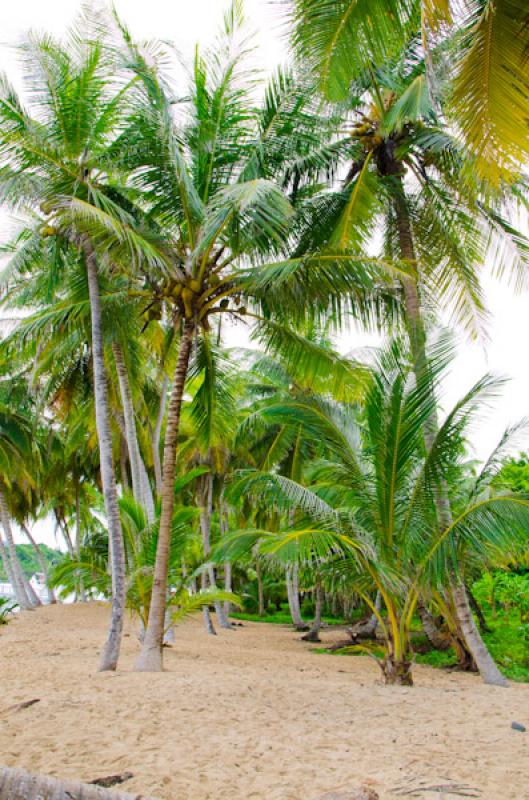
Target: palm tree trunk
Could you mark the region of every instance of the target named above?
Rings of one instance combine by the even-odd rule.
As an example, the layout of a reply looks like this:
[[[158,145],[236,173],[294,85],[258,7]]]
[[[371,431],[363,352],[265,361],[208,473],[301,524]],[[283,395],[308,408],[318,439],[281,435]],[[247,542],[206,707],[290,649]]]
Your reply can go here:
[[[305,635],[301,637],[303,641],[316,642],[320,642],[319,633],[321,626],[321,621],[323,601],[323,591],[321,583],[317,581],[315,589],[315,614],[313,622],[309,631]]]
[[[265,603],[263,582],[262,575],[261,564],[258,555],[255,562],[255,569],[257,582],[258,598],[258,613],[259,617],[265,617]]]
[[[28,610],[33,608],[34,604],[28,591],[20,563],[18,557],[12,533],[10,518],[4,493],[3,488],[0,486],[0,518],[5,534],[7,545],[8,557],[11,568],[11,581],[17,602],[21,610]]]
[[[49,604],[55,604],[57,601],[54,593],[49,584],[48,570],[46,561],[39,546],[33,537],[30,531],[26,525],[22,522],[21,527],[33,548],[44,577]]]
[[[285,578],[286,583],[288,603],[293,624],[296,630],[301,631],[306,631],[309,627],[304,621],[301,614],[299,599],[299,576],[298,565],[295,564],[291,567],[287,567]]]
[[[91,314],[92,336],[92,349],[96,422],[99,445],[101,477],[108,528],[112,582],[112,604],[110,625],[107,639],[102,653],[99,667],[100,671],[116,669],[119,656],[123,626],[125,605],[125,556],[113,462],[107,377],[105,368],[101,305],[96,256],[88,240],[84,238],[83,245],[86,262]]]
[[[75,558],[75,551],[72,540],[70,535],[68,526],[65,519],[61,517],[56,508],[54,514],[56,520],[56,524],[57,528],[61,533],[65,541],[68,552],[72,559]]]
[[[499,670],[481,637],[470,610],[464,584],[452,574],[451,589],[453,593],[457,620],[461,628],[465,641],[485,683],[504,686],[509,684]],[[417,284],[413,279],[404,278],[403,283],[405,312],[415,372],[418,380],[423,380],[427,370],[426,338],[419,292]],[[407,204],[401,177],[399,177],[400,187],[396,198],[395,209],[401,255],[402,259],[411,263],[415,263],[415,253],[412,232]],[[439,523],[444,530],[453,522],[446,486],[438,485],[435,499]],[[438,428],[438,422],[434,411],[425,427],[424,436],[427,449],[430,449]]]
[[[222,489],[219,500],[219,523],[221,538],[228,532],[228,527],[227,512],[224,500],[224,487]],[[232,566],[230,562],[224,562],[224,587],[225,591],[230,592],[232,591]],[[234,629],[228,619],[232,609],[230,601],[225,601],[223,607],[224,617],[230,629]]]
[[[76,480],[75,502],[76,510],[75,508],[76,522],[76,531],[75,548],[77,561],[80,561],[81,553],[82,534],[81,523],[80,492],[79,481],[78,476]],[[86,602],[86,594],[84,588],[83,578],[79,577],[79,598],[81,602]]]
[[[478,622],[480,633],[491,633],[492,631],[488,624],[481,607],[472,591],[471,587],[467,584],[465,584],[466,591],[470,607]]]
[[[120,467],[121,481],[122,491],[129,492],[129,483],[127,469],[128,450],[125,436],[121,435],[120,440]]]
[[[371,637],[369,636],[375,637],[376,635],[378,623],[379,622],[377,614],[374,610],[371,615],[365,624],[362,628],[362,632],[364,636]],[[381,595],[380,591],[377,591],[375,599],[375,608],[377,612],[380,612],[382,601]]]
[[[210,552],[210,531],[212,507],[212,491],[213,487],[212,476],[208,473],[202,477],[199,483],[201,487],[201,492],[199,489],[200,515],[200,526],[201,530],[204,559],[206,560]],[[204,605],[202,611],[206,632],[210,635],[216,635],[216,631],[212,621],[210,612],[208,606]],[[209,566],[207,572],[203,571],[201,575],[201,590],[207,589],[209,577],[209,585],[213,587],[215,582],[214,573],[212,576],[212,570]]]
[[[131,469],[133,493],[135,499],[145,510],[149,523],[154,522],[155,513],[152,493],[138,443],[135,414],[128,372],[120,345],[115,342],[112,347],[117,372],[124,417],[125,431]]]
[[[160,400],[158,414],[152,437],[152,443],[153,461],[157,494],[160,495],[162,490],[162,471],[160,457],[160,443],[161,431],[166,408],[167,396],[169,385],[169,380],[166,374],[164,373],[161,390]]]
[[[100,786],[85,784],[76,781],[59,779],[41,775],[36,775],[17,768],[0,767],[0,800],[41,800],[45,799],[52,800],[150,800],[145,795],[131,794],[118,791],[110,791]]]
[[[200,493],[200,501],[201,505],[200,514],[200,524],[201,528],[204,557],[206,561],[211,551],[211,523],[213,508],[213,476],[209,473],[202,477],[201,482],[202,489]],[[221,601],[215,601],[214,604],[217,621],[223,629],[231,629],[232,627],[225,614]],[[212,588],[216,587],[216,579],[214,567],[210,564],[207,569],[207,578],[205,573],[202,574],[202,588],[206,588],[207,584]],[[215,634],[215,630],[207,606],[204,606],[203,613],[206,629],[209,634]]]
[[[2,536],[0,534],[0,556],[5,573],[6,573],[7,579],[11,586],[15,595],[15,600],[16,598],[15,581],[12,567],[8,551],[6,545],[3,540]]]
[[[232,592],[232,567],[231,562],[224,562],[224,588],[226,592]],[[225,601],[224,606],[224,613],[227,619],[232,611],[232,605],[229,601]]]
[[[174,486],[176,463],[176,455],[182,403],[195,328],[194,320],[186,320],[182,334],[167,417],[167,422],[164,448],[163,471],[162,504],[151,602],[147,628],[140,656],[136,664],[136,671],[162,671],[164,622],[166,602],[168,568],[172,521],[174,508]]]
[[[439,650],[446,650],[450,645],[450,637],[444,634],[438,627],[432,615],[426,606],[420,602],[417,607],[418,616],[420,618],[423,630],[428,640],[433,647]]]

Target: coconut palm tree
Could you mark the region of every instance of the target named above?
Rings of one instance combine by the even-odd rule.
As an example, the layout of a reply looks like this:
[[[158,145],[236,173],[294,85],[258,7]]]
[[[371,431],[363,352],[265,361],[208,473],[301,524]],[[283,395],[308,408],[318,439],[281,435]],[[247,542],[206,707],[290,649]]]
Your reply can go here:
[[[129,53],[128,67],[140,81],[145,95],[123,136],[109,150],[109,158],[124,166],[148,207],[148,217],[163,228],[171,251],[172,265],[146,275],[144,291],[150,315],[170,318],[181,339],[175,368],[165,430],[161,522],[151,616],[137,668],[141,670],[160,670],[170,524],[174,502],[173,481],[183,393],[194,342],[208,333],[217,318],[227,314],[236,320],[250,316],[241,296],[257,294],[251,281],[271,254],[286,256],[294,213],[293,204],[310,195],[314,178],[335,165],[343,142],[329,144],[329,120],[315,113],[286,76],[276,77],[260,111],[252,99],[254,76],[244,71],[241,49],[236,44],[241,35],[242,15],[240,4],[235,2],[226,16],[222,42],[213,52],[195,57],[186,100],[173,95],[156,66],[156,51],[152,46],[147,54],[136,45],[122,25],[122,34]],[[274,327],[263,317],[260,324],[270,333],[281,329],[286,337],[291,331]],[[308,219],[300,220],[300,227],[309,228]],[[274,265],[275,272],[291,265]]]
[[[411,625],[420,595],[429,588],[446,586],[452,573],[466,561],[462,554],[472,548],[483,563],[497,556],[498,551],[520,552],[526,547],[529,499],[514,495],[474,492],[460,505],[449,526],[439,526],[434,490],[441,477],[458,495],[462,437],[480,405],[497,392],[498,382],[486,375],[451,409],[427,449],[423,434],[424,423],[432,412],[431,380],[440,381],[447,361],[443,345],[433,357],[430,378],[417,383],[412,360],[406,358],[401,346],[395,344],[378,358],[362,411],[321,398],[290,400],[267,408],[265,416],[288,425],[303,428],[322,444],[322,456],[312,467],[312,483],[308,488],[273,472],[247,471],[233,489],[234,495],[256,497],[259,502],[281,508],[296,507],[304,517],[278,531],[251,529],[235,532],[219,544],[214,557],[235,559],[256,546],[262,555],[288,562],[296,561],[316,566],[322,583],[334,576],[346,579],[376,615],[383,634],[385,653],[381,667],[386,683],[411,684],[412,661]],[[493,471],[488,464],[482,475],[488,486]],[[381,597],[381,611],[373,599],[373,587]]]
[[[26,65],[25,74],[32,103],[30,112],[4,77],[1,82],[0,113],[1,195],[4,206],[26,212],[28,223],[12,262],[21,272],[24,264],[28,271],[42,256],[53,266],[53,281],[60,280],[65,258],[73,251],[85,266],[90,300],[92,347],[96,417],[100,454],[100,465],[112,556],[113,594],[110,629],[100,662],[100,669],[115,669],[118,659],[123,619],[124,587],[124,559],[112,455],[107,379],[103,344],[102,315],[99,282],[102,269],[111,267],[125,255],[136,260],[140,251],[152,261],[160,258],[132,227],[130,215],[124,211],[117,175],[107,160],[109,146],[122,130],[130,99],[131,84],[126,85],[112,49],[104,45],[101,20],[86,12],[72,29],[66,43],[58,43],[48,36],[31,37],[21,50]]]
[[[401,276],[400,282],[405,320],[419,380],[427,366],[426,349],[427,320],[434,315],[434,306],[440,302],[451,307],[454,317],[476,335],[486,320],[477,270],[491,250],[491,240],[504,242],[496,266],[500,273],[513,267],[522,281],[529,251],[525,237],[515,231],[502,213],[502,198],[486,191],[467,167],[471,160],[459,141],[447,131],[429,89],[426,73],[427,63],[421,53],[415,30],[412,36],[403,21],[399,47],[390,51],[382,46],[377,59],[370,62],[358,36],[345,56],[345,42],[352,38],[349,24],[338,27],[341,49],[334,51],[334,39],[326,37],[330,29],[318,28],[318,7],[334,17],[329,3],[307,3],[307,29],[297,28],[301,49],[314,35],[316,60],[327,52],[329,74],[334,70],[330,50],[337,60],[335,77],[338,83],[347,77],[348,107],[357,119],[351,130],[351,159],[344,186],[343,202],[335,208],[331,243],[358,247],[370,240],[382,221],[385,259],[409,265],[414,273]],[[490,682],[503,681],[472,621],[464,588],[454,584],[453,591],[464,636],[484,678]],[[438,511],[447,527],[450,523],[449,506],[439,486]],[[424,428],[428,447],[437,428],[435,413]],[[334,23],[343,11],[343,4],[335,4]],[[319,35],[331,46],[329,51],[316,43]],[[370,27],[364,20],[365,45]],[[363,74],[358,68],[364,58]],[[311,34],[309,16],[314,24]]]
[[[394,57],[413,36],[418,37],[428,65],[427,81],[432,99],[437,101],[444,95],[451,120],[461,133],[468,149],[476,158],[476,167],[483,176],[494,183],[518,178],[527,156],[527,118],[529,114],[529,66],[526,56],[529,40],[528,12],[524,0],[466,0],[457,4],[449,0],[371,1],[294,0],[290,14],[295,46],[302,59],[314,67],[322,93],[335,100],[344,100],[350,93],[352,84]],[[444,92],[440,84],[447,84],[447,75],[450,83]]]

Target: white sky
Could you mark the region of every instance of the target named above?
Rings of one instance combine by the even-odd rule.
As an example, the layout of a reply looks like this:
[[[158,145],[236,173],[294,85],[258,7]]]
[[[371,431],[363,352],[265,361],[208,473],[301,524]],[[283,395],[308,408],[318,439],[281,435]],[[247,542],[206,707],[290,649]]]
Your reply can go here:
[[[485,284],[491,319],[489,331],[490,341],[486,346],[470,343],[461,334],[458,356],[444,388],[446,406],[460,397],[486,370],[511,377],[501,399],[497,401],[483,425],[475,431],[472,442],[477,458],[484,458],[497,441],[506,426],[529,413],[529,296],[514,296],[510,288],[486,277]],[[187,58],[191,57],[196,41],[206,46],[215,36],[229,0],[114,0],[117,11],[137,39],[154,37],[174,41],[179,51]],[[4,0],[1,17],[0,38],[0,69],[8,73],[11,81],[18,85],[21,77],[13,48],[28,29],[62,35],[81,5],[75,0],[17,0],[9,3]],[[257,31],[256,64],[269,72],[286,58],[286,42],[279,9],[269,0],[246,0],[245,9],[250,26]],[[342,336],[340,348],[346,351],[375,342],[374,338],[357,331]],[[41,523],[35,529],[36,538],[53,545],[54,541],[49,524]],[[233,344],[247,344],[247,337],[243,330],[236,329],[230,335]]]

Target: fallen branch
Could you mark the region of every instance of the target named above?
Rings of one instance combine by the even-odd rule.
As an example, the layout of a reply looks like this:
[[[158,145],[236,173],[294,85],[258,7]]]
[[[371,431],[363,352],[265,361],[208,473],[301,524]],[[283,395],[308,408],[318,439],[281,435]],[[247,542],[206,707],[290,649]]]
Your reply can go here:
[[[22,710],[28,708],[37,703],[40,702],[40,698],[37,698],[21,702],[8,707],[2,711],[0,711],[0,719]]]

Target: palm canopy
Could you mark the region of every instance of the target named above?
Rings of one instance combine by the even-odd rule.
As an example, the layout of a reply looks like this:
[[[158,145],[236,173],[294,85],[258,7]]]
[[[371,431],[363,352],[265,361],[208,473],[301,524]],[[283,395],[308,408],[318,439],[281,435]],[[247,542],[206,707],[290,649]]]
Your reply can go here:
[[[59,276],[65,246],[79,244],[80,237],[89,236],[101,253],[111,260],[126,256],[137,260],[140,256],[157,265],[163,258],[157,242],[149,241],[136,229],[133,209],[120,178],[106,157],[109,147],[123,129],[135,81],[121,69],[97,21],[89,14],[78,21],[83,33],[74,27],[65,42],[58,42],[47,36],[31,36],[21,48],[24,65],[26,105],[4,77],[0,94],[0,196],[6,207],[26,212],[28,224],[18,243],[14,257],[17,270],[28,269],[47,252],[48,259],[54,261]]]
[[[396,661],[409,658],[411,621],[420,593],[443,586],[451,570],[459,570],[461,551],[470,549],[484,563],[502,551],[518,552],[525,541],[529,515],[529,500],[518,496],[487,493],[499,452],[489,462],[447,529],[439,528],[433,490],[443,481],[456,493],[464,436],[479,407],[497,393],[500,384],[486,375],[454,406],[439,429],[429,450],[425,449],[423,429],[432,412],[432,388],[441,380],[447,364],[447,345],[443,341],[432,355],[428,377],[418,384],[401,346],[395,343],[377,359],[361,412],[324,398],[285,400],[262,409],[265,420],[290,426],[317,442],[320,456],[306,475],[311,483],[307,487],[276,472],[248,471],[229,489],[232,502],[248,496],[268,508],[275,507],[285,523],[277,530],[250,529],[233,533],[218,545],[216,558],[237,558],[257,546],[260,552],[274,559],[320,564],[322,575],[344,578],[378,614],[391,658]],[[379,615],[370,594],[375,588],[381,595],[385,614]],[[288,509],[298,509],[294,525]]]
[[[458,4],[445,0],[408,0],[404,2],[363,2],[359,0],[293,0],[290,15],[293,26],[293,45],[303,61],[311,64],[321,90],[330,99],[342,101],[364,85],[368,75],[398,54],[414,37],[418,38],[429,65],[428,90],[437,99],[441,94],[451,120],[461,132],[468,148],[476,156],[476,166],[483,176],[498,184],[502,178],[511,180],[518,176],[527,156],[527,120],[529,109],[529,69],[526,54],[529,38],[528,15],[523,0],[467,0]],[[439,83],[449,84],[445,91],[439,92]]]
[[[523,205],[524,185],[506,197],[499,196],[477,180],[473,171],[474,163],[457,138],[450,133],[431,100],[425,73],[426,63],[413,42],[410,47],[366,77],[362,92],[356,97],[351,110],[344,113],[344,124],[349,131],[348,172],[341,191],[328,194],[325,199],[323,222],[329,247],[335,251],[360,254],[375,253],[378,264],[387,264],[393,290],[398,298],[398,283],[413,279],[420,282],[424,303],[432,308],[441,302],[472,335],[483,334],[486,317],[480,281],[480,269],[486,260],[499,275],[507,271],[522,285],[526,280],[529,249],[527,238],[509,222],[509,202]],[[318,293],[334,294],[336,304],[345,303],[348,293],[342,274],[350,274],[350,263],[333,263],[331,286],[318,274]],[[296,285],[296,270],[291,268],[289,277],[276,283],[278,291],[287,292]],[[268,297],[273,297],[274,283],[262,280]],[[300,278],[307,281],[309,296],[313,286],[301,270]]]

